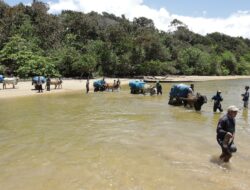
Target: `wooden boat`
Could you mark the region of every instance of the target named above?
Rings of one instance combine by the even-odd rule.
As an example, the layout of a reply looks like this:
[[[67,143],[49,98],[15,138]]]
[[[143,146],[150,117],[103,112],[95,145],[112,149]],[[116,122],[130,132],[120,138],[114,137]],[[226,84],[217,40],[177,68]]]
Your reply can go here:
[[[191,80],[186,80],[184,77],[183,80],[179,80],[179,79],[177,80],[173,78],[167,76],[165,77],[158,77],[148,76],[144,76],[143,81],[147,83],[156,83],[158,81],[161,83],[165,83],[180,82],[194,82]]]

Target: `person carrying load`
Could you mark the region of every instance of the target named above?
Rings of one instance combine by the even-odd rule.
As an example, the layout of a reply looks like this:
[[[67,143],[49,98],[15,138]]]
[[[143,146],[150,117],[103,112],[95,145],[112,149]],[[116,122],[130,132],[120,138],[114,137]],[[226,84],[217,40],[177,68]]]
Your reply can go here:
[[[238,150],[237,149],[234,143],[235,131],[235,124],[236,126],[235,118],[239,109],[235,106],[233,105],[228,107],[227,114],[225,115],[221,118],[220,119],[217,126],[217,141],[220,146],[221,146],[222,152],[220,156],[220,159],[225,162],[229,162],[230,158],[232,157],[232,153],[234,153]]]

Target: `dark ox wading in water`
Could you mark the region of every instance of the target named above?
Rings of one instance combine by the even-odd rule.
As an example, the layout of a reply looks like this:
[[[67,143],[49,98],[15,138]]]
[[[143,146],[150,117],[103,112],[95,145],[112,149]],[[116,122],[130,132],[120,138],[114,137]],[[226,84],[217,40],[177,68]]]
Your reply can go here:
[[[169,101],[169,105],[179,106],[184,105],[184,106],[189,105],[190,107],[194,107],[196,111],[200,111],[203,104],[206,103],[207,103],[207,97],[199,94],[193,95],[194,94],[190,93],[190,87],[186,85],[182,84],[177,84],[179,85],[175,85],[171,88]]]

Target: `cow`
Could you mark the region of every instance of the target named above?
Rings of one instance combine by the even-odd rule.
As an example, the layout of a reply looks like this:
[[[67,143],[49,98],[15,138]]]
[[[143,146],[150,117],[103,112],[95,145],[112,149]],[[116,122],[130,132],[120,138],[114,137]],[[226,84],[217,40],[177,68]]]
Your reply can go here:
[[[104,85],[106,90],[109,90],[107,91],[112,90],[112,92],[115,90],[119,90],[120,88],[120,84],[114,83],[116,84],[112,83],[105,83],[105,85]]]
[[[151,96],[155,95],[157,91],[155,86],[149,85],[147,84],[146,83],[142,89],[142,94],[147,95],[145,94],[150,94]]]
[[[11,78],[5,77],[3,80],[3,89],[6,89],[6,85],[13,85],[13,87],[14,89],[16,84],[17,85],[19,78],[17,77],[9,77]]]
[[[55,85],[55,90],[57,88],[59,88],[57,89],[62,88],[62,82],[63,82],[60,78],[58,79],[51,79],[50,84],[51,85]]]

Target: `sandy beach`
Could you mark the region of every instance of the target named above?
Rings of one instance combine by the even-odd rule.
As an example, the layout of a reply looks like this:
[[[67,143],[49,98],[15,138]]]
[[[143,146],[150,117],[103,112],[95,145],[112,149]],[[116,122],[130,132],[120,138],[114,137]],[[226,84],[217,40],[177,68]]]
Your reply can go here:
[[[38,93],[31,84],[31,81],[19,82],[16,86],[14,90],[11,85],[7,85],[7,89],[3,89],[1,83],[0,86],[0,99],[1,99],[26,96],[39,95],[51,94],[56,93],[62,93],[76,91],[85,91],[86,81],[87,80],[85,80],[66,79],[68,80],[63,80],[62,89],[54,89],[54,85],[51,85],[51,91],[48,91],[44,90],[43,93]],[[241,79],[245,79],[249,78],[250,80],[250,76],[166,76],[168,77],[166,78],[172,82],[199,81],[220,80]],[[120,78],[121,84],[122,85],[128,85],[129,81],[133,80],[135,79],[122,78],[121,80]],[[90,82],[90,92],[93,92],[93,83],[94,81],[102,79],[103,78],[98,78],[96,79],[91,79]],[[118,78],[105,78],[105,80],[109,83],[113,83],[113,81]],[[43,89],[45,86],[45,84],[43,84]],[[156,77],[159,79],[162,77]]]

